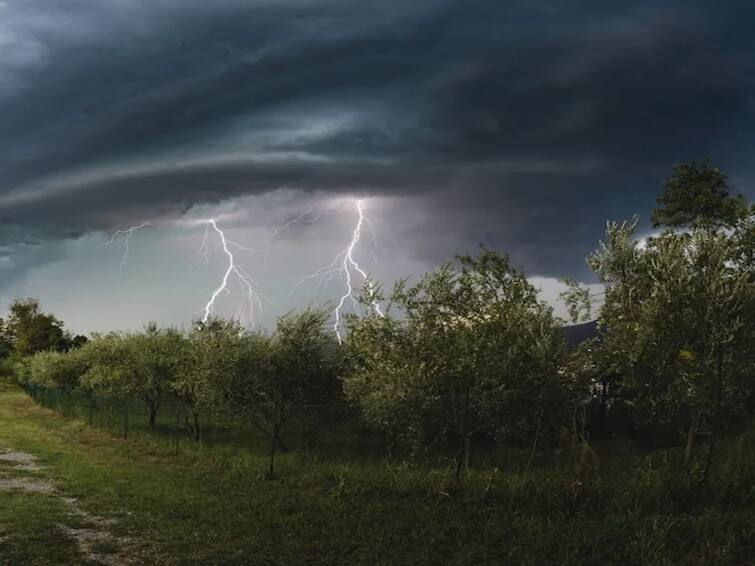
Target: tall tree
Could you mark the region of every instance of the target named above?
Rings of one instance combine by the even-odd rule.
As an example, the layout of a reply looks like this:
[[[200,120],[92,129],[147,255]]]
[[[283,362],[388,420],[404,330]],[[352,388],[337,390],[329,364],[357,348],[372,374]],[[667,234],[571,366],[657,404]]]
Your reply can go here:
[[[237,322],[212,319],[204,323],[197,323],[190,335],[187,349],[180,370],[175,376],[171,389],[181,403],[190,410],[192,421],[189,426],[196,442],[201,442],[200,413],[203,410],[225,411],[230,405],[229,400],[235,396],[234,385],[239,366],[239,357],[242,350],[243,330]]]
[[[46,350],[64,351],[70,348],[70,340],[63,328],[62,322],[52,315],[41,312],[39,302],[35,299],[17,299],[10,304],[10,314],[6,323],[6,331],[7,335],[13,343],[15,352],[23,356]]]
[[[456,262],[448,262],[412,286],[401,281],[392,292],[386,316],[352,317],[349,321],[348,345],[355,356],[355,369],[345,380],[346,393],[359,404],[368,424],[404,438],[420,446],[435,442],[458,441],[456,477],[469,462],[473,438],[483,433],[501,440],[535,440],[555,430],[569,413],[569,388],[557,373],[565,346],[551,308],[537,299],[537,292],[522,273],[513,268],[507,258],[484,249],[478,256],[460,256]]]
[[[325,329],[329,314],[322,309],[306,309],[300,312],[291,312],[279,318],[275,333],[271,336],[255,333],[246,333],[238,337],[239,345],[233,371],[225,372],[222,377],[225,384],[220,389],[226,392],[224,402],[234,413],[242,416],[270,438],[270,462],[267,477],[274,478],[276,453],[283,447],[283,429],[297,423],[311,436],[341,396],[340,377],[344,364],[342,351],[331,332]]]
[[[726,416],[731,418],[742,412],[743,402],[753,391],[746,377],[753,367],[755,288],[747,270],[736,260],[736,241],[729,233],[709,230],[709,225],[702,225],[684,233],[665,232],[640,248],[634,236],[636,222],[610,223],[600,249],[591,256],[588,262],[607,289],[600,317],[605,330],[601,359],[610,360],[616,373],[621,376],[618,391],[634,410],[636,423],[640,425],[685,430],[688,460],[698,436],[704,435],[715,440]]]
[[[652,217],[653,225],[674,228],[680,227],[713,229],[733,226],[747,215],[747,202],[741,195],[731,196],[727,176],[719,168],[713,167],[707,159],[700,164],[693,162],[679,164],[674,166],[671,178],[664,182],[664,191],[657,199],[658,207],[653,210]]]
[[[13,341],[6,324],[5,320],[0,316],[0,360],[7,358],[13,350]]]

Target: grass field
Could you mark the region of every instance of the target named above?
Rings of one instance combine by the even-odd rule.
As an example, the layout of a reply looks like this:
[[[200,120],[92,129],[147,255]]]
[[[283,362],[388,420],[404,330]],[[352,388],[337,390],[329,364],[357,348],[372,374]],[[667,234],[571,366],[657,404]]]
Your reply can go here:
[[[281,456],[279,481],[265,481],[266,453],[218,447],[186,447],[177,457],[169,442],[138,433],[126,439],[41,408],[17,389],[0,392],[0,447],[35,456],[39,469],[22,471],[13,463],[0,464],[0,564],[79,564],[92,557],[154,564],[751,564],[755,555],[755,432],[750,431],[725,443],[710,481],[705,485],[680,469],[678,450],[642,453],[630,446],[601,445],[594,457],[572,458],[566,452],[558,456],[559,464],[542,465],[525,472],[501,453],[499,467],[472,471],[459,487],[440,459],[436,465],[366,458],[351,461],[298,451]],[[14,478],[21,478],[56,487],[54,491],[14,489]],[[94,526],[109,536],[81,541]]]

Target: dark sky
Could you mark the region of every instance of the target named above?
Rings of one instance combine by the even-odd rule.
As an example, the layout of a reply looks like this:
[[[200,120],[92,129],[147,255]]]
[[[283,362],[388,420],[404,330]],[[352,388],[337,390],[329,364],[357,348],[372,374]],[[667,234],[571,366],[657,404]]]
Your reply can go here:
[[[262,266],[251,257],[246,271],[264,272],[268,287],[288,287],[312,264],[329,262],[349,236],[354,212],[338,198],[368,197],[385,259],[374,271],[387,280],[434,267],[440,260],[483,244],[507,253],[529,274],[547,279],[569,275],[589,280],[583,259],[596,245],[606,220],[641,215],[643,231],[662,182],[675,162],[708,157],[728,172],[736,190],[752,197],[752,156],[755,134],[755,4],[748,2],[641,1],[637,2],[505,0],[440,1],[218,0],[0,0],[0,293],[4,301],[32,293],[65,312],[79,328],[104,327],[113,302],[144,305],[118,326],[135,326],[139,317],[174,323],[190,320],[223,271],[222,258],[194,280],[169,262],[202,243],[190,219],[233,211],[227,223],[248,246],[305,210],[330,211],[314,223],[284,231],[270,253],[287,258]],[[132,238],[132,263],[118,270],[121,249],[105,252],[96,246],[113,231],[146,221],[152,224]],[[271,295],[270,316],[298,302]]]

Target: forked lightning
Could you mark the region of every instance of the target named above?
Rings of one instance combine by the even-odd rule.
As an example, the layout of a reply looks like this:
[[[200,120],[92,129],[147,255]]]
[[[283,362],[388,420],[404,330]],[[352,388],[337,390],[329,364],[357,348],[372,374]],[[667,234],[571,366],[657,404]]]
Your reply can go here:
[[[256,308],[262,310],[262,297],[255,289],[255,281],[236,261],[231,249],[233,247],[244,250],[254,251],[227,239],[223,230],[219,228],[215,219],[209,219],[204,221],[206,228],[202,246],[198,253],[206,260],[208,255],[212,250],[208,243],[211,229],[218,235],[223,253],[227,256],[228,264],[220,283],[211,295],[203,310],[204,311],[202,322],[207,322],[213,312],[216,301],[221,294],[230,294],[229,285],[229,280],[233,274],[245,294],[248,302],[250,326],[255,327],[254,313]]]
[[[120,269],[122,270],[127,261],[130,250],[130,242],[131,238],[135,232],[149,225],[148,220],[138,225],[133,226],[125,230],[119,230],[113,233],[112,237],[107,241],[102,243],[97,247],[105,247],[115,245],[120,239],[121,245],[124,249],[120,264]]]
[[[355,199],[354,203],[357,213],[357,222],[351,234],[351,238],[344,249],[337,254],[331,263],[318,269],[298,282],[296,287],[309,280],[317,279],[319,287],[336,277],[341,277],[344,285],[344,292],[341,296],[333,312],[334,320],[333,329],[340,344],[343,340],[341,329],[342,311],[347,301],[351,301],[354,307],[358,312],[359,308],[357,299],[354,294],[353,281],[357,273],[368,288],[370,295],[370,305],[378,316],[385,316],[375,297],[375,293],[372,281],[365,270],[360,266],[354,256],[355,250],[361,239],[362,231],[364,226],[374,234],[374,229],[370,220],[364,214],[364,201]]]

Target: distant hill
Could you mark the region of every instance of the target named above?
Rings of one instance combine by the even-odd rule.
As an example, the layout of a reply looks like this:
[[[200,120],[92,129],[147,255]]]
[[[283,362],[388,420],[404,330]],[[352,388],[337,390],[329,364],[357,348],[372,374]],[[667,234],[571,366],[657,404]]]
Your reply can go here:
[[[562,331],[568,345],[572,349],[584,341],[598,336],[598,330],[597,321],[591,321],[585,323],[562,327]]]

